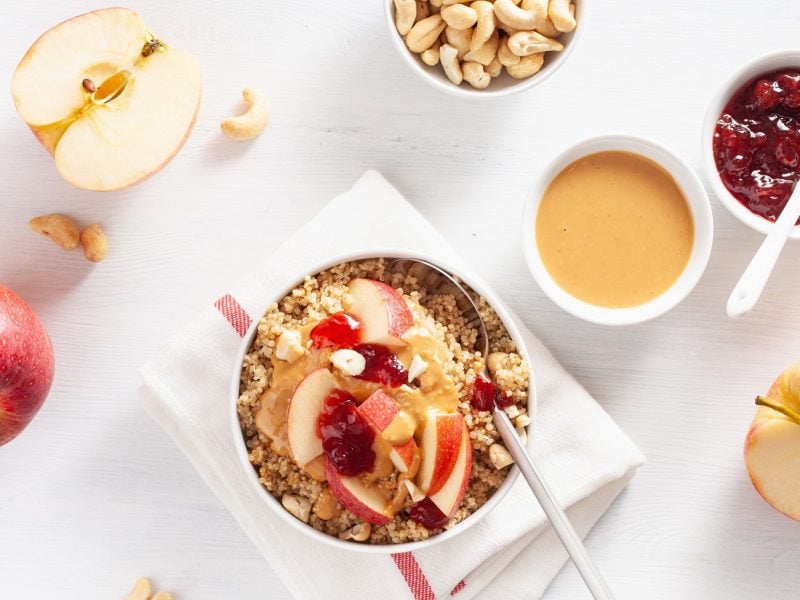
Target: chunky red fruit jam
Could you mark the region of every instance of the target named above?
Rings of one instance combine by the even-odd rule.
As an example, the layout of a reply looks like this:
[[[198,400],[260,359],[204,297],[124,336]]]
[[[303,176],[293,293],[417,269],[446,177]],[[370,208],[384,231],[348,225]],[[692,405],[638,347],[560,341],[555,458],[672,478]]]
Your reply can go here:
[[[398,387],[407,382],[408,372],[397,356],[386,346],[374,344],[359,344],[352,348],[365,358],[365,369],[357,378],[368,381],[379,383],[393,387]]]
[[[713,142],[713,150],[717,169],[726,188],[749,210],[771,221],[775,221],[788,201],[795,184],[800,177],[800,69],[790,69],[765,74],[751,81],[738,90],[728,103],[718,119]]]
[[[373,470],[376,456],[372,446],[375,436],[373,430],[362,416],[358,413],[356,401],[348,392],[341,390],[334,390],[325,400],[322,414],[318,417],[317,432],[320,438],[326,455],[339,473],[352,476]]]
[[[356,318],[345,312],[339,312],[323,320],[311,330],[310,335],[314,349],[328,348],[328,347],[336,349],[345,348],[351,348],[359,342],[360,336],[360,323]]]
[[[448,519],[430,498],[427,497],[422,500],[412,505],[409,509],[409,519],[431,530],[439,529],[448,523]]]

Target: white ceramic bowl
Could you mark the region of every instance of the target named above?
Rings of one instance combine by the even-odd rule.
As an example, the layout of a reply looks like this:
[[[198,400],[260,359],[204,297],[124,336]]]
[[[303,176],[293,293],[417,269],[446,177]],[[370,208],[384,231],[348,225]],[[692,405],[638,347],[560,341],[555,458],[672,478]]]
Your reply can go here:
[[[394,17],[395,11],[393,0],[384,0],[385,16],[390,36],[398,52],[407,66],[425,82],[435,88],[451,95],[469,98],[485,98],[506,96],[529,89],[543,82],[563,64],[573,49],[584,26],[585,15],[584,0],[575,0],[577,26],[574,31],[561,34],[558,39],[564,46],[563,51],[546,53],[543,67],[538,73],[526,79],[518,80],[511,77],[505,71],[491,82],[488,87],[482,90],[474,88],[464,81],[460,86],[454,85],[445,75],[440,64],[431,67],[423,63],[419,55],[410,51],[405,44],[404,40],[397,30]]]
[[[774,223],[750,211],[729,192],[722,181],[716,166],[713,151],[713,137],[717,121],[725,106],[734,94],[749,81],[764,73],[790,67],[800,69],[800,50],[785,50],[764,55],[740,67],[715,94],[707,110],[701,136],[702,152],[706,176],[720,202],[739,220],[762,234],[768,234]],[[800,227],[795,227],[790,237],[794,239],[800,239]]]
[[[612,135],[593,138],[581,142],[562,152],[537,176],[530,188],[524,206],[522,221],[522,245],[526,261],[537,283],[549,298],[566,311],[586,321],[607,325],[627,325],[647,321],[665,313],[682,301],[696,285],[705,269],[709,258],[713,241],[713,219],[708,198],[698,177],[687,165],[666,149],[652,142],[631,136]],[[535,222],[541,198],[553,178],[563,169],[579,158],[599,152],[613,150],[635,153],[650,159],[670,173],[681,189],[689,205],[694,222],[694,243],[687,266],[676,282],[663,294],[644,304],[623,308],[606,308],[590,304],[576,298],[561,288],[550,275],[543,263],[538,251]]]
[[[528,429],[528,448],[533,447],[535,436],[533,432],[536,419],[536,395],[532,363],[523,339],[503,303],[487,285],[474,277],[465,275],[457,269],[438,259],[416,252],[386,248],[377,248],[326,259],[297,275],[297,280],[287,283],[287,287],[274,297],[264,298],[264,309],[255,319],[244,337],[234,363],[229,394],[230,424],[234,444],[241,466],[257,494],[283,520],[309,539],[345,550],[381,554],[412,551],[450,539],[471,527],[496,506],[511,488],[519,473],[518,467],[514,466],[501,486],[484,505],[462,522],[450,529],[423,541],[389,545],[371,545],[344,541],[318,531],[289,514],[275,497],[270,494],[260,483],[256,472],[248,459],[244,438],[239,425],[237,407],[242,362],[256,334],[258,323],[270,304],[277,301],[302,281],[306,274],[314,274],[340,263],[377,257],[414,258],[427,261],[460,278],[487,301],[497,313],[509,333],[521,356],[531,367],[529,386],[528,409],[532,422]]]

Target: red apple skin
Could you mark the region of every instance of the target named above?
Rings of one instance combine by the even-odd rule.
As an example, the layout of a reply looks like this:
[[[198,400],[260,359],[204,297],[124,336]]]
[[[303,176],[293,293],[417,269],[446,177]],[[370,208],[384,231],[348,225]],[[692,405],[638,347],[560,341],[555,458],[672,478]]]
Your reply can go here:
[[[340,475],[330,461],[326,459],[324,473],[330,489],[336,499],[346,508],[358,517],[369,523],[376,525],[382,525],[392,521],[392,516],[384,513],[375,511],[364,503],[349,490],[344,486],[343,479],[357,479],[357,477],[348,477]]]
[[[386,304],[387,308],[389,327],[389,333],[399,338],[404,333],[413,325],[413,316],[408,306],[402,296],[392,287],[380,281],[374,281],[379,293]]]
[[[17,295],[7,287],[0,285],[0,447],[20,434],[38,412],[49,392],[54,374],[54,358],[51,342],[43,325],[31,308]]]
[[[407,330],[413,326],[413,314],[403,298],[394,288],[380,281],[362,278],[351,280],[348,286],[353,297],[353,304],[346,308],[362,322],[362,341],[366,343],[375,343],[391,345],[405,345],[400,338]]]

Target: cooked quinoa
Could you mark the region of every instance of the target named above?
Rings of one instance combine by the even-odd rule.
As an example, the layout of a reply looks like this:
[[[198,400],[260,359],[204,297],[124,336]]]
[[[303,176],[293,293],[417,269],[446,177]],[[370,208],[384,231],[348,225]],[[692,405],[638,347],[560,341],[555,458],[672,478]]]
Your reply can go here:
[[[383,281],[399,291],[415,311],[421,311],[423,317],[434,319],[435,334],[441,337],[453,354],[443,367],[455,383],[459,399],[458,409],[463,415],[471,438],[473,461],[469,484],[460,506],[444,528],[451,528],[481,507],[502,484],[511,467],[497,469],[490,463],[488,448],[500,441],[490,412],[476,411],[470,405],[472,386],[477,374],[484,370],[484,358],[474,347],[478,332],[469,326],[457,307],[453,297],[429,294],[419,286],[413,277],[388,273],[384,259],[370,259],[337,265],[305,280],[276,304],[271,305],[258,324],[257,334],[242,364],[238,414],[250,461],[257,472],[262,485],[280,501],[287,494],[307,498],[312,507],[308,525],[336,537],[363,521],[337,503],[333,503],[326,483],[314,480],[295,464],[291,457],[278,455],[270,446],[270,439],[256,427],[255,416],[261,406],[260,397],[270,384],[273,370],[271,360],[280,336],[286,329],[297,329],[341,311],[349,280],[360,277]],[[530,421],[527,414],[528,383],[529,371],[497,314],[480,296],[475,299],[488,333],[490,353],[498,353],[492,378],[514,401],[505,411],[518,427],[526,427]],[[400,510],[388,524],[372,527],[366,544],[393,544],[423,540],[437,533],[409,520],[406,510]],[[396,487],[396,472],[379,484]],[[405,507],[413,503],[408,498]]]

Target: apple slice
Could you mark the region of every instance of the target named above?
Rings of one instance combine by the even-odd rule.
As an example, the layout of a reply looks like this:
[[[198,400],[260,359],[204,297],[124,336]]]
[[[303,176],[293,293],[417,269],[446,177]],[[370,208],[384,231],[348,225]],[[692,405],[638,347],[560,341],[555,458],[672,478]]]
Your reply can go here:
[[[414,462],[417,450],[417,445],[413,438],[414,432],[414,423],[399,408],[396,402],[387,394],[381,390],[377,390],[359,406],[358,411],[376,432],[393,445],[389,457],[396,468],[403,473],[407,472]]]
[[[66,180],[81,188],[100,191],[120,189],[139,182],[161,169],[180,149],[192,129],[199,107],[202,85],[200,68],[195,58],[187,52],[170,48],[152,35],[137,13],[127,8],[106,8],[75,17],[55,26],[40,37],[21,60],[12,78],[12,95],[18,112],[55,160],[57,169]]]
[[[413,325],[413,316],[403,297],[392,287],[382,282],[370,279],[358,278],[349,282],[348,287],[352,298],[347,310],[357,317],[362,326],[362,342],[395,346],[402,346],[406,344],[399,338]]]
[[[463,433],[466,429],[463,417],[459,412],[454,414],[427,412],[421,442],[423,456],[417,476],[417,484],[426,496],[432,496],[439,491],[447,481],[457,462],[462,441]]]
[[[449,518],[453,516],[460,504],[469,482],[472,463],[472,450],[467,428],[464,426],[456,462],[447,480],[437,492],[429,496],[431,501]]]
[[[328,395],[336,388],[336,382],[332,374],[326,368],[320,368],[313,371],[297,384],[289,403],[287,422],[287,435],[290,450],[295,461],[301,468],[323,453],[322,441],[317,434],[317,421],[323,409],[323,404]]]
[[[387,499],[375,488],[367,487],[358,476],[345,476],[338,473],[332,463],[326,459],[325,464],[325,476],[332,493],[340,503],[358,517],[374,525],[380,525],[385,524],[392,520],[392,516],[387,513]]]

